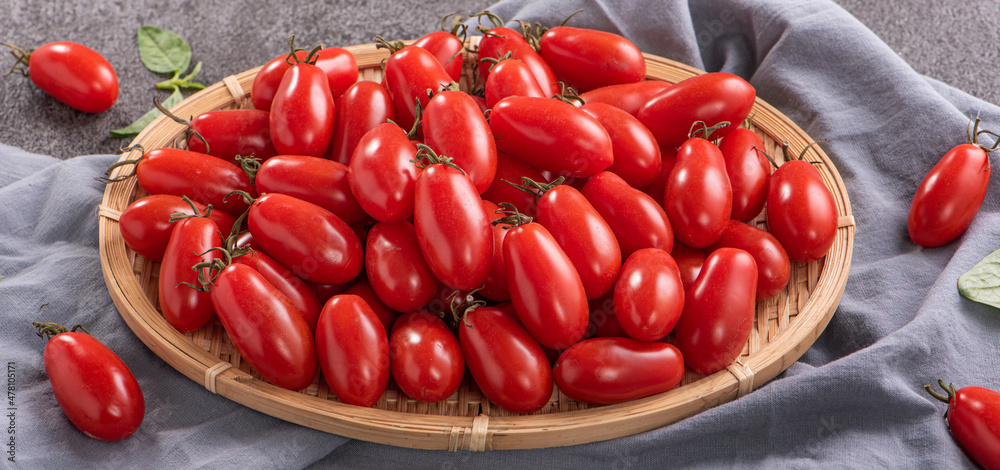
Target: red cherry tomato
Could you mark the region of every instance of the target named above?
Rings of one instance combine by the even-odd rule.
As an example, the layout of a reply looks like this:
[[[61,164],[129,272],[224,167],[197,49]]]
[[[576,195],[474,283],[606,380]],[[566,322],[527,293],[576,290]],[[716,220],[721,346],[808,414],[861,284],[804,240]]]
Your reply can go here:
[[[667,252],[653,248],[647,248],[636,251],[628,257],[621,268],[621,274],[614,287],[613,296],[615,316],[622,330],[631,338],[645,342],[658,341],[667,335],[675,326],[681,314],[684,303],[684,289],[676,263]]]
[[[465,372],[465,363],[460,344],[457,338],[440,317],[423,310],[402,315],[395,323],[389,341],[390,370],[396,383],[407,396],[419,401],[435,403],[447,399],[457,391],[463,380]]]
[[[480,286],[489,272],[493,253],[493,235],[488,217],[478,192],[470,179],[458,169],[438,162],[425,168],[417,179],[414,194],[415,201],[414,224],[421,251],[431,270],[442,283],[456,290],[467,291]]]
[[[761,213],[766,202],[768,183],[770,175],[771,165],[764,154],[763,141],[752,130],[743,127],[732,130],[719,144],[719,149],[724,157],[727,173],[732,189],[732,205],[731,218],[743,222],[749,222]]]
[[[482,63],[479,67],[489,67],[491,70],[484,86],[485,99],[487,108],[491,109],[497,102],[509,96],[524,96],[544,98],[548,97],[538,83],[529,67],[519,60],[508,58],[494,64]]]
[[[500,101],[492,108],[489,123],[495,137],[498,150],[520,159],[542,170],[549,170],[560,176],[591,176],[611,166],[613,156],[612,143],[609,134],[597,120],[577,107],[557,99],[511,96]]]
[[[539,42],[539,52],[543,59],[550,65],[556,76],[581,92],[586,92],[603,86],[639,82],[646,77],[646,64],[643,54],[636,45],[621,35],[592,29],[558,26],[550,29],[541,36]]]
[[[613,152],[613,163],[606,170],[620,176],[633,187],[640,188],[651,185],[660,173],[661,160],[660,149],[653,135],[635,118],[626,112],[607,104],[595,102],[583,104],[580,108],[597,119],[607,131],[611,139]]]
[[[512,303],[522,324],[541,345],[556,350],[565,349],[581,339],[587,328],[588,310],[586,291],[573,263],[546,228],[538,223],[530,222],[510,228],[503,243],[503,254]]]
[[[984,200],[990,180],[991,168],[987,152],[982,148],[974,144],[961,144],[948,151],[923,178],[913,197],[907,218],[907,228],[910,239],[919,245],[927,247],[937,247],[953,241],[967,229],[978,212]]]
[[[348,224],[358,223],[368,218],[367,214],[357,201],[350,187],[348,167],[340,163],[322,158],[299,155],[278,155],[262,163],[256,172],[255,182],[258,193],[280,193],[295,197],[320,206],[336,215]]]
[[[838,213],[834,199],[818,171],[808,162],[801,160],[793,160],[784,163],[773,173],[769,181],[768,197],[765,207],[769,232],[777,238],[785,249],[790,260],[800,262],[811,262],[823,257],[829,250],[834,241],[838,225]]]
[[[708,249],[713,250],[726,246],[745,250],[753,256],[758,269],[756,297],[755,301],[763,301],[777,294],[787,285],[790,275],[790,262],[786,252],[780,243],[771,233],[752,225],[735,220],[730,220],[719,239]]]
[[[506,268],[504,262],[502,249],[507,230],[503,228],[503,224],[490,225],[493,235],[493,255],[490,264],[490,270],[483,282],[483,287],[477,293],[488,299],[500,302],[510,300],[510,293],[507,281]],[[503,212],[498,212],[499,206],[493,202],[484,200],[483,204],[489,219],[492,222],[505,216]]]
[[[677,264],[680,275],[685,291],[687,291],[697,278],[707,256],[704,250],[695,248],[689,247],[680,242],[675,240],[671,253],[671,256]]]
[[[596,299],[610,291],[618,278],[622,263],[621,250],[613,232],[601,215],[580,191],[570,186],[558,185],[545,191],[538,200],[538,211],[536,221],[547,229],[569,258],[580,277],[588,299]]]
[[[424,142],[439,154],[452,158],[454,163],[465,172],[474,184],[478,193],[486,191],[494,181],[497,165],[497,152],[492,132],[489,125],[479,107],[469,95],[462,91],[442,91],[429,100],[421,119],[421,126]]]
[[[698,278],[686,293],[683,312],[675,328],[676,344],[690,368],[698,373],[709,375],[726,367],[740,355],[750,335],[754,316],[757,268],[751,254],[739,249],[723,247],[709,254]]]
[[[638,115],[638,110],[655,95],[670,87],[669,83],[656,80],[645,80],[639,82],[604,86],[580,94],[580,98],[586,103],[603,103],[611,105],[629,113],[634,116]]]
[[[249,207],[240,197],[228,197],[232,191],[239,190],[256,196],[256,192],[245,172],[237,166],[208,155],[179,149],[159,148],[145,153],[136,166],[135,171],[138,183],[150,194],[169,194],[177,196],[187,196],[194,201],[207,205],[211,204],[216,210],[222,210],[237,218]]]
[[[307,283],[275,260],[261,251],[252,249],[245,255],[233,257],[233,264],[244,264],[258,271],[264,278],[268,282],[284,295],[293,305],[306,322],[312,332],[314,333],[322,305],[317,296]]]
[[[212,110],[201,114],[190,121],[190,130],[194,132],[187,138],[187,150],[212,155],[235,163],[237,156],[258,158],[263,161],[277,154],[270,136],[270,117],[267,111],[256,109]]]
[[[362,80],[349,87],[335,102],[335,114],[333,136],[329,158],[344,165],[348,165],[360,139],[369,131],[378,125],[395,119],[392,101],[386,89],[377,82],[366,80]]]
[[[585,184],[581,191],[612,229],[621,249],[623,260],[636,251],[643,248],[658,248],[669,253],[673,246],[674,234],[671,224],[662,207],[653,198],[641,191],[630,186],[618,175],[605,171],[594,176]]]
[[[350,226],[335,215],[319,206],[287,195],[270,192],[253,201],[246,220],[255,245],[305,280],[323,284],[342,284],[354,279],[361,271],[363,263],[362,247],[357,236]]]
[[[158,282],[158,296],[160,309],[168,323],[181,332],[190,332],[200,329],[215,317],[210,294],[202,289],[198,277],[199,272],[192,269],[197,263],[209,262],[219,257],[218,252],[209,250],[222,245],[219,228],[212,220],[201,217],[189,217],[177,222],[170,236],[160,267]]]
[[[66,41],[58,41],[45,44],[29,52],[8,44],[1,44],[8,47],[21,64],[27,65],[27,73],[34,84],[57,100],[77,110],[89,113],[98,113],[108,110],[116,103],[119,93],[119,84],[117,74],[109,62],[98,52],[82,44]]]
[[[277,153],[322,157],[331,145],[334,121],[334,102],[330,92],[329,83],[325,74],[318,66],[306,63],[296,63],[285,73],[274,95],[269,115],[271,138]]]
[[[423,307],[437,294],[439,287],[438,281],[423,258],[417,238],[416,231],[409,221],[393,223],[379,222],[370,229],[366,238],[365,265],[368,280],[380,299],[391,309],[403,312],[413,312]]]
[[[723,137],[742,123],[752,109],[756,95],[754,88],[741,77],[723,72],[712,72],[699,75],[680,81],[652,98],[638,111],[637,117],[652,132],[662,147],[678,147],[690,136],[692,126],[699,120],[709,127],[725,122],[729,124],[714,131],[707,138],[715,139]]]
[[[604,405],[624,402],[668,391],[680,383],[684,374],[684,363],[680,351],[671,344],[659,342],[641,342],[630,338],[612,337],[586,339],[572,346],[560,355],[553,368],[554,381],[561,391],[574,400],[593,404]]]
[[[64,414],[78,429],[88,436],[103,441],[118,441],[128,437],[138,430],[144,418],[145,408],[144,398],[138,382],[126,364],[112,350],[89,334],[68,330],[64,327],[49,323],[34,323],[40,334],[49,334],[49,339],[44,349],[43,358],[45,369],[57,401]]]
[[[535,217],[537,209],[534,195],[528,193],[514,187],[509,182],[520,184],[523,176],[538,182],[549,182],[537,168],[519,159],[498,150],[497,157],[497,170],[493,182],[489,188],[481,194],[482,198],[498,204],[504,202],[513,204],[519,212],[530,217]]]
[[[463,61],[464,44],[461,39],[456,36],[455,32],[442,30],[432,32],[425,35],[416,40],[412,45],[425,49],[431,53],[437,60],[448,74],[452,81],[457,82],[460,80],[462,71]]]
[[[459,326],[459,340],[468,369],[477,386],[490,401],[506,410],[517,413],[530,413],[539,410],[549,403],[553,388],[552,370],[541,346],[518,321],[516,317],[496,307],[480,307],[465,314]]]
[[[733,195],[723,155],[713,143],[700,138],[692,138],[683,143],[677,153],[675,165],[667,181],[664,199],[664,208],[673,228],[675,237],[686,245],[697,248],[707,247],[718,239],[730,219]]]
[[[955,439],[974,461],[988,470],[1000,469],[1000,393],[984,387],[968,386],[957,389],[952,385],[945,386],[943,381],[939,380],[939,384],[945,391],[947,395],[932,390],[929,384],[924,388],[937,399],[948,404],[948,409],[945,415],[951,432]]]
[[[189,204],[180,197],[166,194],[158,194],[143,197],[132,202],[119,217],[119,228],[126,245],[140,255],[154,262],[161,262],[171,233],[176,224],[170,221],[172,214],[197,215],[191,207],[192,203],[199,214],[205,214],[207,207],[194,201]],[[236,220],[230,215],[222,210],[212,210],[207,217],[215,222],[222,233],[223,238],[227,238]]]
[[[336,294],[346,294],[355,295],[361,297],[372,310],[383,326],[388,337],[390,333],[393,325],[401,313],[388,307],[379,297],[366,277],[363,277]]]
[[[261,273],[244,264],[230,264],[218,274],[211,289],[211,299],[219,318],[237,351],[267,381],[277,386],[295,391],[303,389],[311,384],[317,372],[317,352],[312,333],[304,318],[287,297],[269,283]]]
[[[348,88],[358,80],[358,69],[356,60],[352,53],[346,49],[337,47],[329,47],[318,51],[315,65],[321,69],[327,77],[328,85],[333,99],[338,98]],[[278,87],[284,75],[292,65],[289,61],[289,54],[283,54],[276,57],[263,66],[254,79],[251,89],[251,100],[255,109],[268,111],[271,107]],[[309,52],[300,50],[295,52],[298,61],[305,60]],[[291,60],[292,64],[297,61]]]
[[[316,335],[316,343],[323,377],[339,400],[345,403],[365,407],[372,407],[385,391],[390,373],[388,339],[382,326],[375,314],[362,298],[355,295],[343,294],[331,298],[322,310]]]
[[[363,136],[357,146],[349,165],[349,182],[352,192],[360,205],[374,219],[386,222],[397,222],[405,220],[413,215],[414,205],[414,188],[419,171],[412,161],[416,157],[417,149],[403,130],[393,123],[385,123],[377,126]]]
[[[405,129],[409,129],[413,126],[416,119],[416,104],[418,100],[422,108],[426,108],[429,100],[428,91],[433,94],[452,83],[452,78],[433,54],[424,48],[413,46],[407,46],[392,53],[384,63],[384,73],[385,87],[392,98],[397,124]]]
[[[483,36],[478,45],[477,56],[480,62],[478,70],[481,82],[486,83],[491,73],[488,66],[489,62],[483,59],[499,59],[510,53],[512,58],[520,61],[527,65],[544,93],[544,97],[550,97],[561,92],[556,75],[545,60],[527,41],[522,34],[512,29],[501,26],[491,29]]]

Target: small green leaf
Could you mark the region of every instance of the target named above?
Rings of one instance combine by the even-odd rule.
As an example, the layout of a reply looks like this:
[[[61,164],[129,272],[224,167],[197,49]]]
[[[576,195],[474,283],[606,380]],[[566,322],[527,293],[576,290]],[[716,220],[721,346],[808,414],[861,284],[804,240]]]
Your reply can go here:
[[[137,35],[139,52],[142,63],[152,72],[168,74],[185,72],[189,66],[191,58],[191,49],[189,44],[182,38],[175,33],[152,26],[140,26]]]
[[[120,138],[135,136],[154,120],[162,114],[158,109],[154,108],[145,114],[133,123],[126,127],[109,131],[111,135]],[[174,88],[173,93],[165,100],[161,103],[164,108],[169,109],[181,102],[183,98],[183,96],[178,88]]]
[[[1000,308],[1000,249],[987,256],[967,272],[960,276],[958,280],[958,289],[961,295],[973,301]]]

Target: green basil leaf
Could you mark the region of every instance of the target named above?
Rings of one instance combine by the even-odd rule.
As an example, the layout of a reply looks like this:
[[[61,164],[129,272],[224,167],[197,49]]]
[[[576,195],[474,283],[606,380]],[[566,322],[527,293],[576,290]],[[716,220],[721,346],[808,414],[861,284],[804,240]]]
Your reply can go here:
[[[142,63],[151,71],[157,73],[180,73],[186,71],[190,64],[192,54],[190,46],[186,41],[175,33],[152,26],[140,26],[137,35],[139,52]]]
[[[987,256],[967,272],[960,276],[958,280],[958,289],[961,295],[973,301],[1000,308],[1000,249]]]
[[[109,131],[112,136],[124,138],[134,136],[140,132],[154,120],[162,114],[158,109],[154,108],[145,114],[137,120],[128,126],[123,128],[113,130]],[[181,102],[183,100],[183,96],[178,88],[175,88],[172,94],[165,100],[161,103],[164,108],[169,109]]]

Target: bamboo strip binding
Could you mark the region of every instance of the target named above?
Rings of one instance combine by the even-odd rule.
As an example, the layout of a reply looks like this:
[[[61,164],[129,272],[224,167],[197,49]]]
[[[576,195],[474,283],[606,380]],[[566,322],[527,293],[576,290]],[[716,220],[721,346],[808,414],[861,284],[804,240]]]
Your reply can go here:
[[[617,405],[591,407],[572,401],[556,389],[548,407],[532,415],[514,415],[493,405],[470,383],[445,402],[435,404],[417,403],[391,387],[371,410],[338,403],[321,379],[301,393],[284,390],[260,380],[253,380],[254,372],[233,349],[218,322],[191,334],[181,334],[169,327],[156,308],[156,264],[136,255],[124,245],[116,221],[129,202],[145,194],[133,178],[109,185],[98,212],[102,269],[112,298],[129,327],[156,354],[189,378],[203,384],[209,391],[280,418],[317,429],[349,437],[414,448],[481,451],[496,449],[552,447],[608,439],[656,428],[742,396],[779,374],[802,354],[821,333],[834,312],[844,290],[851,259],[855,226],[846,189],[829,157],[816,145],[808,150],[825,165],[816,166],[837,201],[840,222],[834,246],[823,260],[807,264],[794,263],[791,284],[776,297],[758,304],[753,332],[739,360],[724,370],[705,378],[690,372],[679,387],[662,394]],[[175,115],[193,116],[209,110],[244,107],[257,68],[228,77],[174,106]],[[766,102],[757,99],[752,127],[765,142],[766,151],[781,158],[780,142],[787,139],[795,150],[803,148],[814,140]],[[178,144],[182,126],[161,117],[141,132],[134,142],[148,149]],[[358,60],[360,79],[380,80],[380,64],[388,53],[369,44],[348,47]],[[648,77],[675,82],[700,72],[688,66],[646,54]],[[142,156],[134,150],[122,156],[122,160]],[[131,170],[119,168],[111,176],[124,176]],[[762,213],[753,223],[767,225]]]

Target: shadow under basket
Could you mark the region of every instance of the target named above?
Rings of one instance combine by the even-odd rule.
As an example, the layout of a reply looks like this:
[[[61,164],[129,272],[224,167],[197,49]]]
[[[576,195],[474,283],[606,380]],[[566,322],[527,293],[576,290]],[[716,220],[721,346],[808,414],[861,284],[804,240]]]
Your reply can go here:
[[[454,395],[441,403],[423,403],[410,399],[392,383],[372,409],[339,403],[320,376],[305,391],[290,391],[267,383],[239,356],[218,320],[193,333],[181,334],[166,321],[156,306],[158,265],[128,249],[119,230],[118,217],[132,201],[146,194],[133,177],[107,185],[98,216],[102,269],[110,295],[126,323],[152,351],[184,375],[205,386],[208,391],[289,422],[343,436],[409,448],[474,451],[555,447],[611,439],[661,427],[745,395],[783,371],[799,358],[825,329],[843,295],[851,262],[855,226],[846,189],[831,159],[817,146],[811,146],[808,159],[824,163],[816,166],[835,199],[840,222],[833,246],[824,258],[810,263],[792,263],[790,282],[780,294],[757,304],[752,333],[739,358],[727,368],[706,377],[689,371],[679,386],[661,394],[610,406],[590,406],[574,401],[555,389],[548,404],[533,414],[513,414],[491,403],[468,377]],[[213,110],[250,107],[249,92],[258,68],[233,75],[187,98],[171,110],[177,115],[187,117]],[[788,141],[795,154],[814,140],[776,109],[757,98],[750,126],[764,141],[766,152],[781,161],[781,141]],[[145,128],[132,143],[146,149],[183,145],[184,126],[162,116]],[[674,83],[703,72],[671,60],[647,54],[647,79]],[[389,53],[370,44],[347,47],[357,58],[361,80],[381,80],[381,63]],[[129,176],[131,167],[117,168],[111,177]],[[140,150],[124,153],[122,160],[138,158]],[[766,228],[764,213],[750,223]]]

